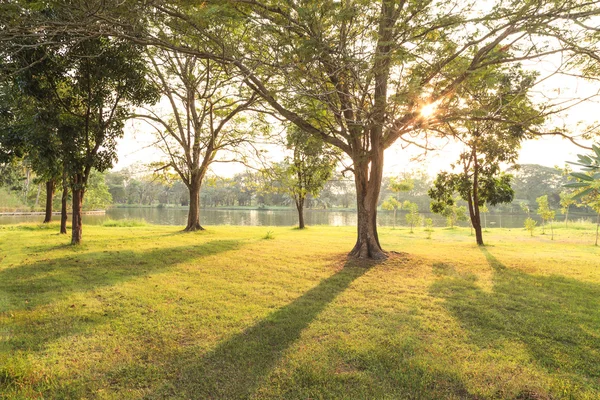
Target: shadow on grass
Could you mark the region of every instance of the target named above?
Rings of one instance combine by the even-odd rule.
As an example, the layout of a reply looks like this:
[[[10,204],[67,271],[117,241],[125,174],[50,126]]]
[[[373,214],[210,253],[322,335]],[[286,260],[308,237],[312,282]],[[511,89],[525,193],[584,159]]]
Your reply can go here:
[[[13,350],[22,349],[37,350],[46,343],[59,337],[81,331],[97,323],[106,321],[108,314],[86,310],[84,305],[72,305],[59,312],[36,312],[38,308],[65,299],[74,294],[111,286],[133,279],[150,275],[154,273],[167,270],[185,261],[205,257],[240,248],[242,243],[232,240],[217,240],[194,246],[170,247],[138,252],[127,250],[123,251],[76,253],[61,258],[45,260],[7,268],[0,270],[0,318],[5,316],[2,329],[10,335],[7,343]],[[13,321],[14,314],[21,311],[28,311]]]
[[[600,365],[598,359],[600,349],[600,285],[583,282],[560,276],[535,276],[508,268],[485,248],[480,249],[495,272],[493,278],[494,287],[491,293],[482,291],[476,284],[472,276],[463,276],[455,272],[437,268],[443,277],[430,288],[433,294],[446,300],[446,306],[470,334],[473,341],[481,347],[497,346],[500,350],[507,340],[525,345],[533,359],[550,373],[568,374],[599,389]]]
[[[156,398],[194,398],[239,399],[250,397],[262,381],[266,379],[284,353],[300,336],[303,330],[341,293],[355,280],[366,272],[368,268],[346,266],[292,302],[271,314],[257,324],[234,336],[219,345],[212,351],[201,357],[192,349],[182,354],[178,354],[173,361],[176,371],[169,375],[177,377],[149,397]]]

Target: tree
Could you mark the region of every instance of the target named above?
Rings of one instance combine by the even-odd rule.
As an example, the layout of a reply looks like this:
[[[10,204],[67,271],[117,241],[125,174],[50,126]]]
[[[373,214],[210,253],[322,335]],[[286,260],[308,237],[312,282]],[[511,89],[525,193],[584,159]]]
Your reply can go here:
[[[525,220],[524,225],[525,229],[529,231],[531,236],[532,237],[533,237],[533,233],[537,223],[536,221],[529,217]]]
[[[62,109],[61,118],[64,128],[58,131],[64,157],[65,167],[72,193],[72,244],[80,243],[82,236],[82,206],[85,192],[93,169],[102,172],[111,167],[116,155],[116,140],[122,136],[124,121],[131,116],[130,107],[156,101],[156,93],[146,80],[146,67],[139,47],[120,40],[100,37],[83,41],[65,49],[64,56],[69,62],[59,80],[52,83],[56,88],[56,100]]]
[[[427,234],[427,239],[431,239],[431,235],[434,230],[433,229],[433,220],[430,218],[425,218],[424,223],[425,221],[425,229],[424,229]]]
[[[383,202],[381,206],[383,210],[392,211],[393,211],[393,227],[395,228],[396,219],[397,211],[398,209],[402,208],[402,203],[401,203],[395,198],[390,196]]]
[[[576,200],[574,199],[573,198],[573,193],[566,191],[564,191],[560,193],[560,201],[561,211],[565,216],[565,227],[568,227],[568,217],[570,206],[576,204]]]
[[[385,258],[377,233],[376,215],[382,178],[384,150],[400,139],[423,145],[423,131],[436,124],[453,118],[453,108],[461,100],[452,94],[479,70],[491,65],[537,58],[541,56],[566,51],[569,47],[540,46],[534,38],[546,33],[556,36],[568,36],[575,23],[583,24],[600,12],[577,0],[554,2],[498,2],[489,7],[478,2],[463,2],[456,0],[436,4],[386,0],[376,1],[352,1],[276,2],[268,0],[210,0],[203,2],[162,2],[104,1],[97,0],[80,7],[70,2],[66,22],[50,27],[96,34],[98,29],[146,45],[159,45],[182,53],[215,60],[241,72],[247,85],[268,103],[274,113],[341,150],[352,161],[357,197],[358,230],[356,243],[350,255],[362,258]],[[28,29],[21,22],[17,28],[5,29],[5,38]]]
[[[56,183],[60,178],[63,164],[60,149],[60,143],[55,132],[62,128],[57,116],[59,112],[54,94],[49,85],[49,81],[54,77],[59,67],[51,58],[57,54],[51,55],[38,61],[33,67],[31,63],[51,51],[43,47],[28,49],[13,57],[7,62],[11,69],[20,72],[6,75],[0,88],[0,95],[3,109],[0,118],[0,150],[3,154],[2,158],[25,158],[29,167],[36,173],[38,183],[45,180],[46,192],[46,199],[44,223],[50,223],[52,218],[53,200]]]
[[[510,186],[510,175],[498,174],[498,166],[491,165],[487,170],[479,167],[486,164],[482,162],[472,164],[467,160],[465,172],[455,174],[443,172],[438,175],[429,193],[432,199],[431,210],[447,217],[451,221],[450,226],[454,227],[454,218],[456,207],[454,193],[458,193],[462,199],[467,201],[471,223],[476,233],[476,240],[478,245],[483,245],[483,240],[480,217],[480,208],[487,203],[491,205],[510,202],[513,198],[513,192]],[[474,173],[469,172],[470,165],[474,165]],[[466,213],[467,208],[463,206]]]
[[[597,220],[596,239],[595,244],[597,247],[600,225],[600,147],[596,145],[592,146],[593,153],[589,155],[584,155],[578,154],[578,161],[569,163],[581,167],[583,172],[572,172],[569,174],[579,182],[566,184],[565,187],[578,189],[572,198],[576,200],[581,199],[583,204],[589,206],[598,214]]]
[[[543,122],[540,112],[532,106],[527,94],[535,81],[535,75],[524,71],[518,66],[510,68],[496,67],[465,84],[458,93],[462,100],[464,116],[440,125],[437,129],[455,137],[465,147],[457,163],[451,167],[459,171],[452,173],[440,173],[429,193],[433,200],[439,202],[451,202],[455,192],[467,202],[471,223],[475,231],[477,245],[484,245],[483,239],[480,210],[486,203],[493,206],[504,203],[510,203],[514,197],[514,192],[511,187],[511,176],[501,172],[501,164],[514,163],[518,157],[521,141],[529,137],[528,129]]]
[[[447,223],[447,227],[454,228],[457,221],[466,221],[467,219],[466,214],[467,210],[465,206],[459,206],[456,204],[459,199],[454,198],[451,202],[447,201],[443,202],[431,202],[431,211],[435,213],[439,214],[446,218]]]
[[[294,201],[298,212],[299,220],[299,229],[305,229],[304,215],[303,211],[307,195],[317,197],[327,181],[331,177],[337,162],[337,152],[327,145],[319,138],[306,133],[295,126],[288,128],[287,139],[287,148],[293,152],[293,156],[286,159],[277,176],[281,181],[282,186]]]
[[[514,190],[516,199],[520,201],[525,201],[533,207],[537,198],[544,195],[548,195],[549,205],[553,207],[559,207],[560,203],[560,192],[563,191],[563,185],[568,182],[561,172],[555,168],[548,167],[534,164],[523,164],[509,167],[507,171],[514,177],[511,185]]]
[[[408,212],[405,216],[407,223],[410,227],[410,233],[413,233],[413,226],[417,226],[421,223],[422,217],[418,211],[418,205],[414,203],[408,202],[410,201],[406,201],[402,203],[402,208]]]
[[[105,174],[92,170],[88,183],[86,198],[83,207],[88,210],[102,210],[112,204],[112,197],[105,179]]]
[[[259,128],[255,125],[251,125],[241,114],[256,103],[257,95],[242,90],[242,77],[233,75],[221,65],[213,61],[159,49],[154,49],[147,55],[153,67],[150,76],[155,86],[169,103],[170,115],[162,116],[159,111],[148,109],[146,113],[137,115],[153,127],[161,143],[160,148],[169,160],[161,167],[174,170],[189,190],[190,201],[187,224],[184,231],[189,232],[205,229],[200,225],[200,193],[204,179],[210,166],[215,162],[221,161],[216,156],[224,150],[237,151]]]
[[[537,214],[542,218],[543,224],[542,226],[543,230],[542,234],[545,234],[545,225],[550,222],[551,231],[552,235],[552,241],[553,239],[553,227],[552,222],[555,217],[555,211],[551,209],[548,203],[548,199],[547,194],[536,199],[538,206]]]

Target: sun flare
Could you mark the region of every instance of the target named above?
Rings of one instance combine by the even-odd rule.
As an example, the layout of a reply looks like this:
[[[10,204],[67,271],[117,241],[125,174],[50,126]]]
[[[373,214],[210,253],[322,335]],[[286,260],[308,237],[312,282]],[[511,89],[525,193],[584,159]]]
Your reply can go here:
[[[428,118],[434,115],[437,109],[438,104],[434,102],[423,106],[420,111],[421,116],[425,118]]]

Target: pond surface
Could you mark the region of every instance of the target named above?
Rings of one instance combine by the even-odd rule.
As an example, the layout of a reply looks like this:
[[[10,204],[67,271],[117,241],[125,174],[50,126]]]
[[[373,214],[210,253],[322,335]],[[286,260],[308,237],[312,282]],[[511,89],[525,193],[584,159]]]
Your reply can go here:
[[[201,223],[206,226],[217,225],[283,226],[292,226],[297,224],[297,213],[294,209],[284,210],[261,210],[237,209],[233,210],[209,208],[202,208],[201,213]],[[101,224],[108,219],[143,219],[149,223],[163,225],[185,225],[187,220],[187,209],[179,208],[112,208],[107,210],[105,214],[83,215],[84,224]],[[307,225],[355,226],[357,221],[356,213],[351,211],[305,210],[305,220]],[[486,221],[482,218],[482,224],[487,223],[488,228],[499,227],[511,228],[522,227],[526,216],[524,215],[490,213],[485,217]],[[0,216],[0,224],[13,224],[27,222],[39,222],[43,221],[43,215],[29,215],[25,216]],[[394,226],[393,212],[378,212],[378,225],[383,226]],[[429,213],[423,213],[424,217],[432,218],[435,226],[445,226],[446,222],[444,218],[438,215]],[[396,226],[406,226],[405,214],[399,211],[396,218]],[[584,218],[595,221],[595,216],[578,214],[573,216],[572,220]],[[458,222],[458,226],[469,226],[467,222]],[[562,217],[557,216],[557,221],[562,221]],[[56,215],[53,219],[58,220],[60,216]],[[533,219],[538,220],[537,215]]]

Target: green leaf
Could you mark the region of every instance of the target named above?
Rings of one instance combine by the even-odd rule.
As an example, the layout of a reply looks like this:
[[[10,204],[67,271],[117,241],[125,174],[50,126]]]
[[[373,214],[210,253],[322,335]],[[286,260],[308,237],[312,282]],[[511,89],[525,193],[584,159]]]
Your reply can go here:
[[[582,173],[576,172],[569,174],[577,179],[590,182],[594,180],[591,176]]]
[[[594,189],[590,187],[591,188],[586,189],[583,191],[573,196],[574,201],[575,200],[579,200],[580,199],[594,190]]]
[[[563,185],[563,187],[570,188],[574,188],[589,187],[590,185],[589,183],[581,182],[578,182],[574,183],[570,183]]]

